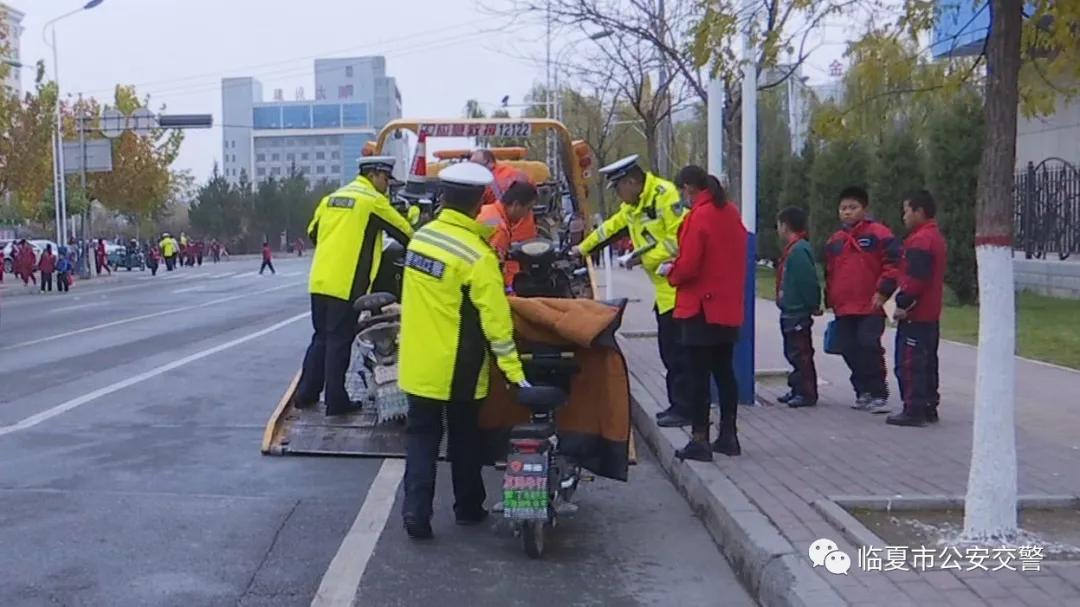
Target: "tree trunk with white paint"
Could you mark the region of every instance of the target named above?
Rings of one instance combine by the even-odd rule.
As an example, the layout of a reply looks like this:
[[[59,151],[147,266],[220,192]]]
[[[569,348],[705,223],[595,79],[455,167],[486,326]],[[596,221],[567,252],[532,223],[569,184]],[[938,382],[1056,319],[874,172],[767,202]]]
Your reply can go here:
[[[972,454],[965,507],[964,539],[983,542],[1013,538],[1017,531],[1017,462],[1015,436],[1015,330],[1014,279],[1012,261],[1012,189],[1016,137],[1023,0],[991,0],[992,19],[986,54],[986,132],[977,188],[976,240],[980,312]]]

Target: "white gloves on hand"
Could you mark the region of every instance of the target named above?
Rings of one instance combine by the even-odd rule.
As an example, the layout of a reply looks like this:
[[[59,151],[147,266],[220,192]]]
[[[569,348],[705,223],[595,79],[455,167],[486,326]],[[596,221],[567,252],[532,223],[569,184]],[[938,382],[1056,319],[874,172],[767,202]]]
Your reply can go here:
[[[673,267],[673,262],[662,262],[656,272],[660,276],[668,276],[671,271]]]
[[[530,388],[532,387],[531,383],[526,380],[522,380],[516,384],[520,388]]]
[[[618,262],[619,266],[625,267],[630,260],[633,256],[633,252],[630,252],[616,258],[617,262]]]

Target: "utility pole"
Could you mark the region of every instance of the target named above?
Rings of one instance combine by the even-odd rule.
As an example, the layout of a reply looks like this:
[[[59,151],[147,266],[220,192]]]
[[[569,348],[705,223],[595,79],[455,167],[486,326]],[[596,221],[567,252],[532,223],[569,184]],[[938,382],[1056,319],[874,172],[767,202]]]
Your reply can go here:
[[[673,141],[671,117],[671,105],[670,88],[664,85],[668,82],[669,75],[667,64],[666,55],[662,49],[658,47],[657,51],[659,60],[659,86],[664,86],[660,101],[660,110],[663,115],[658,125],[657,166],[661,174],[665,176],[670,176],[672,172],[671,159],[671,146]],[[667,26],[665,10],[665,0],[658,0],[658,20],[657,29],[660,40],[666,43]]]
[[[87,193],[87,158],[86,121],[90,119],[82,108],[77,118],[77,125],[79,137],[80,153],[80,186],[87,206],[83,213],[82,230],[82,250],[79,257],[81,261],[78,270],[82,279],[88,279],[91,273],[89,256],[91,250],[89,244],[92,232],[90,223],[91,219],[92,206],[91,199]]]
[[[756,239],[757,203],[756,199],[757,175],[757,68],[753,43],[754,27],[757,8],[755,0],[743,0],[742,13],[747,15],[743,38],[742,124],[741,137],[742,166],[741,171],[741,211],[744,224],[748,232],[747,274],[744,295],[744,316],[743,327],[736,348],[735,364],[740,404],[755,405],[755,338],[754,334],[756,286]]]

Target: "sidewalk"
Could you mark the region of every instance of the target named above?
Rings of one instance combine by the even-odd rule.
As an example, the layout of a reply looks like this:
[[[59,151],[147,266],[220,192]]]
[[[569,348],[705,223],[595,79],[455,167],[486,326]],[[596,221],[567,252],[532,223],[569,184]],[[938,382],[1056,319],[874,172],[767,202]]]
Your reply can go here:
[[[822,353],[820,344],[825,322],[817,322],[816,360],[821,381],[819,406],[811,409],[789,409],[774,402],[787,388],[779,381],[758,384],[759,407],[740,407],[738,427],[744,455],[733,459],[718,455],[713,464],[675,461],[672,450],[687,442],[686,430],[656,428],[652,413],[667,406],[656,341],[645,332],[654,331],[651,288],[641,272],[615,271],[616,296],[633,298],[624,321],[622,342],[632,378],[636,423],[666,469],[707,520],[713,533],[749,588],[763,604],[942,605],[1080,605],[1080,562],[1042,562],[1040,572],[955,572],[951,570],[864,572],[855,565],[857,548],[811,504],[833,496],[963,496],[966,490],[971,444],[975,349],[961,344],[941,343],[941,423],[925,428],[887,427],[883,417],[849,409],[853,397],[843,359]],[[1017,359],[1017,435],[1021,494],[1078,495],[1080,486],[1080,409],[1074,405],[1080,389],[1080,372]],[[785,369],[773,302],[757,300],[757,370]],[[823,567],[811,568],[807,550],[817,538],[831,538],[853,559],[850,575],[831,575]],[[891,376],[891,333],[885,337],[889,352],[891,391],[896,394],[895,378]]]

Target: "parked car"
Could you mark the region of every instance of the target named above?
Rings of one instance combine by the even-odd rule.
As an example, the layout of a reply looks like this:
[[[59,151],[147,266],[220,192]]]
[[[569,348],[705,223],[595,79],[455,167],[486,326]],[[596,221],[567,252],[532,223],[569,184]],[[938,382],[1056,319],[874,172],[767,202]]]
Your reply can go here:
[[[28,240],[27,241],[31,246],[35,255],[34,269],[36,270],[38,263],[46,245],[51,245],[53,253],[56,254],[58,250],[57,244],[50,240]],[[3,248],[4,254],[4,266],[5,273],[11,273],[14,269],[14,249],[19,240],[7,243]]]

